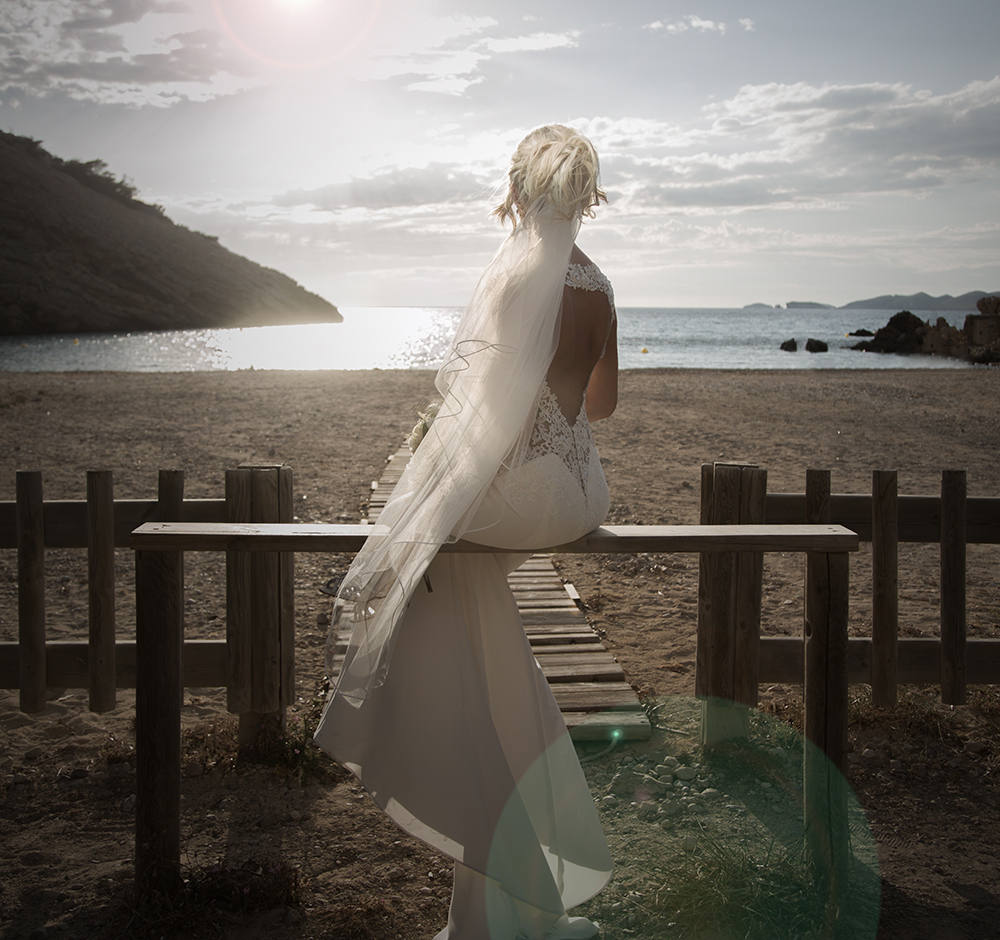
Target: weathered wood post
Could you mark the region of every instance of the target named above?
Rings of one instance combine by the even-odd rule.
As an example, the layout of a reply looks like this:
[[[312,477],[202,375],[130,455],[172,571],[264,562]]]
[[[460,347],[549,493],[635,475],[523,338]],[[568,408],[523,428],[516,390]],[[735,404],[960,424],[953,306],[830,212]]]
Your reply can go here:
[[[40,711],[45,707],[47,683],[45,637],[44,530],[42,484],[41,471],[17,471],[16,476],[16,517],[18,574],[19,672],[19,707],[22,712],[32,713]]]
[[[136,575],[136,803],[135,891],[137,900],[153,892],[173,893],[180,888],[180,809],[181,751],[180,714],[183,697],[182,655],[183,633],[183,556],[181,552],[137,551],[135,555]],[[160,471],[158,515],[162,521],[180,520],[183,497],[183,471]]]
[[[896,471],[877,471],[873,472],[872,491],[872,554],[873,576],[872,601],[872,645],[871,684],[873,701],[875,705],[894,707],[897,703],[898,615],[898,476]]]
[[[228,709],[240,715],[240,744],[252,744],[266,718],[283,724],[286,706],[294,702],[294,557],[292,553],[260,552],[227,552],[227,589]],[[226,472],[227,522],[291,522],[293,517],[292,471],[290,467],[272,464],[243,466]]]
[[[698,636],[696,658],[696,695],[704,700],[702,715],[702,744],[712,745],[734,737],[744,737],[748,732],[748,708],[756,706],[758,690],[760,619],[763,562],[761,553],[703,553],[699,560]],[[702,467],[701,523],[705,525],[722,524],[763,524],[766,490],[766,472],[753,465],[716,463]]]
[[[849,848],[847,821],[847,784],[844,776],[847,738],[848,681],[847,677],[849,556],[845,553],[810,553],[806,555],[804,646],[804,684],[806,747],[804,751],[804,826],[810,861],[817,882],[830,885],[829,915],[833,917],[845,890]],[[830,522],[830,471],[807,470],[805,522],[815,524]]]
[[[88,647],[89,689],[89,706],[91,711],[104,712],[113,709],[116,703],[115,596],[114,516],[113,481],[112,470],[87,472],[87,517],[89,640]]]
[[[941,640],[941,697],[944,704],[958,705],[966,703],[966,601],[967,483],[965,470],[946,470],[942,472],[941,497]]]

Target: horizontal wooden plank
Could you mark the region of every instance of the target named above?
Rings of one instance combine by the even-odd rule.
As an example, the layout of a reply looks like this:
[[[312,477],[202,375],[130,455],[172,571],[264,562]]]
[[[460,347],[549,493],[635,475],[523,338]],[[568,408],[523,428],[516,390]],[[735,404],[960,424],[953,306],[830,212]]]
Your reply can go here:
[[[608,681],[625,681],[625,675],[619,664],[613,661],[595,664],[580,662],[571,664],[555,665],[543,660],[540,664],[547,681],[553,684],[574,681],[601,683]]]
[[[636,703],[636,694],[630,686],[618,687],[618,683],[579,683],[552,684],[552,691],[561,711],[595,711],[621,707],[634,707]]]
[[[625,741],[646,740],[651,736],[652,728],[646,715],[637,704],[634,710],[628,710],[601,712],[562,712],[570,733],[571,740],[579,742],[594,742],[601,741],[609,743],[613,740]]]
[[[87,548],[87,505],[85,500],[48,500],[43,502],[44,543],[46,548]],[[129,548],[131,532],[143,524],[155,518],[157,504],[155,500],[114,500],[114,527],[116,547]],[[182,521],[196,523],[224,523],[226,518],[224,499],[187,499],[182,503]],[[0,504],[0,548],[16,548],[15,502],[3,500]]]
[[[900,495],[898,499],[898,541],[903,542],[940,542],[940,496]],[[840,494],[830,496],[830,522],[844,526],[856,532],[861,541],[871,542],[872,511],[870,494]],[[968,543],[989,544],[1000,544],[1000,498],[970,497],[966,503],[967,525],[967,539]],[[793,524],[804,519],[805,497],[801,494],[768,493],[765,504],[765,524]]]
[[[803,642],[801,638],[785,637],[762,637],[760,648],[760,681],[801,684],[803,672]],[[906,637],[898,639],[898,683],[940,684],[940,641],[936,638],[919,638]],[[982,638],[971,638],[966,641],[967,666],[966,675],[968,684],[1000,684],[1000,639]],[[869,684],[871,676],[871,659],[872,639],[865,637],[851,637],[848,641],[848,681],[852,684]]]
[[[732,525],[692,526],[616,526],[600,527],[577,541],[551,548],[560,553],[608,553],[665,552],[684,553],[796,551],[801,552],[845,552],[858,550],[858,535],[839,525]],[[173,523],[147,522],[132,532],[131,545],[136,550],[341,552],[358,550],[372,531],[370,526],[318,524],[263,524]],[[445,552],[496,552],[495,548],[463,540],[441,546]]]
[[[226,644],[224,640],[186,640],[182,649],[183,679],[184,687],[224,687],[226,683]],[[49,689],[89,688],[89,652],[87,643],[79,641],[50,641],[46,646],[46,684]],[[116,646],[116,688],[136,688],[135,642],[118,642]],[[0,689],[18,689],[18,651],[16,643],[4,642],[0,644]]]

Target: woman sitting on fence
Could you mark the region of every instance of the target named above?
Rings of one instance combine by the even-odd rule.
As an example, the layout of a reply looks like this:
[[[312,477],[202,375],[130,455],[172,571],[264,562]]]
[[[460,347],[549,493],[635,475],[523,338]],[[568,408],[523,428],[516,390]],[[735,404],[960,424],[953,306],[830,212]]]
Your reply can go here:
[[[611,414],[617,402],[616,324],[611,284],[574,244],[582,218],[605,198],[598,185],[598,158],[589,140],[568,127],[553,125],[531,131],[511,159],[508,194],[493,214],[515,226],[480,280],[435,383],[444,401],[340,589],[328,653],[331,659],[340,618],[353,619],[351,638],[340,678],[314,740],[356,774],[375,800],[402,828],[456,859],[450,919],[436,940],[567,940],[594,936],[598,925],[564,913],[602,889],[613,867],[597,814],[563,718],[532,653],[505,576],[527,558],[523,552],[576,540],[602,523],[608,509],[609,495],[588,422]],[[497,553],[437,553],[441,545],[462,538],[495,548]]]

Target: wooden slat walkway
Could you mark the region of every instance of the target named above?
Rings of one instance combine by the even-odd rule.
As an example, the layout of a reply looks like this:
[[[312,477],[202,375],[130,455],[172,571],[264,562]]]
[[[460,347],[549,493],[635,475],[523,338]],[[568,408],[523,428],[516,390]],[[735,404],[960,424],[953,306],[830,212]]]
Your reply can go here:
[[[536,657],[560,707],[574,740],[608,740],[616,729],[626,740],[647,739],[651,733],[650,723],[620,666],[588,624],[576,601],[576,593],[572,586],[563,584],[547,554],[535,554],[508,578],[520,611],[522,621]],[[411,457],[404,445],[390,457],[379,480],[372,483],[372,495],[369,502],[368,521],[374,523]],[[340,647],[346,651],[347,634],[340,637]]]

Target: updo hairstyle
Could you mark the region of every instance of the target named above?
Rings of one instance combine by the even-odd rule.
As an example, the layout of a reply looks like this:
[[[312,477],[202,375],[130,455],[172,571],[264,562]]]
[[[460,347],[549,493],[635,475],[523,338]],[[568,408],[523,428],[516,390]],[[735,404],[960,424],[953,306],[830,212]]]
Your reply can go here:
[[[599,158],[590,140],[572,128],[561,125],[549,125],[533,129],[520,143],[513,154],[508,175],[508,190],[505,198],[491,213],[503,223],[509,218],[516,225],[517,214],[523,214],[532,204],[541,199],[561,216],[569,220],[583,216],[594,217],[593,208],[607,200],[606,194],[599,186]]]

